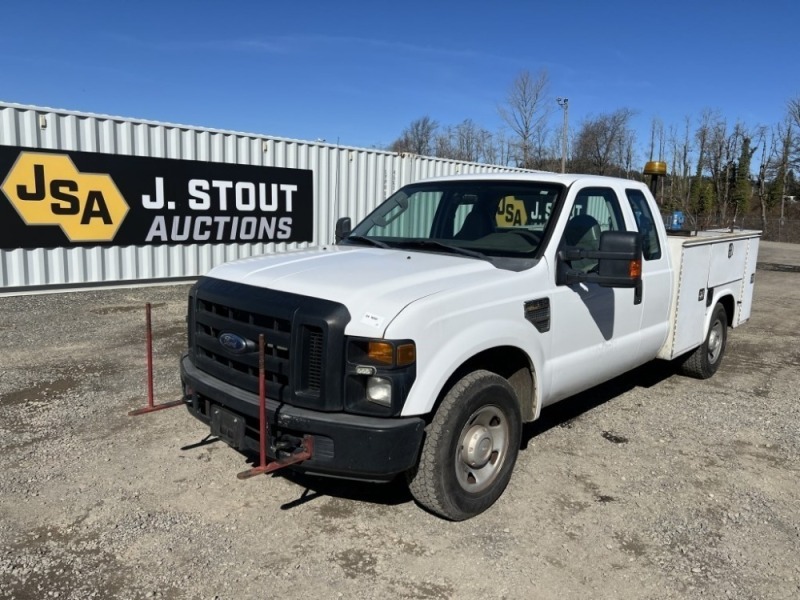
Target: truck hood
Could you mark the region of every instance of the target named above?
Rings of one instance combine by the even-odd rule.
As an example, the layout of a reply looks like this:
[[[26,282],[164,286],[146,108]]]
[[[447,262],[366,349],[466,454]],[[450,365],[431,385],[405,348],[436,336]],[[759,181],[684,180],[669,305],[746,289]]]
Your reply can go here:
[[[396,315],[412,302],[429,295],[467,285],[481,279],[494,280],[490,273],[500,276],[500,271],[487,261],[451,255],[390,249],[334,246],[326,246],[282,254],[253,257],[225,264],[211,270],[207,275],[214,278],[339,302],[345,305],[352,318],[346,329],[346,334],[370,337],[380,337]]]

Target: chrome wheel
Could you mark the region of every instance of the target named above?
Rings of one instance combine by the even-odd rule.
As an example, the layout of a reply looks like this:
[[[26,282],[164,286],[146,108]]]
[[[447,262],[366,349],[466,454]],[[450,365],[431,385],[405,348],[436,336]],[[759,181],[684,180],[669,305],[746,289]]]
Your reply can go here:
[[[712,326],[708,337],[707,350],[708,360],[709,364],[714,364],[720,357],[724,337],[723,325],[720,320],[716,320]]]
[[[508,453],[509,441],[509,424],[503,412],[497,406],[489,405],[480,408],[470,416],[461,432],[456,450],[455,465],[457,481],[465,491],[473,493],[481,492],[492,484],[500,472]]]

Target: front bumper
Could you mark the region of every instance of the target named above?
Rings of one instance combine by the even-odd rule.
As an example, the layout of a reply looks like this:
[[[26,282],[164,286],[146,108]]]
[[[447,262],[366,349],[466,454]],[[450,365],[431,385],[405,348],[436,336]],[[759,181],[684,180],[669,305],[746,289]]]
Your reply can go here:
[[[292,467],[305,472],[368,480],[387,480],[413,467],[416,463],[424,433],[425,421],[418,417],[394,418],[380,418],[336,412],[321,412],[277,402],[268,398],[266,404],[270,438],[267,445],[269,457],[275,458],[278,444],[310,434],[314,439],[314,452],[312,458]],[[258,451],[258,396],[222,381],[196,368],[185,354],[180,361],[182,383],[193,391],[186,399],[190,413],[205,423],[210,424],[212,411],[217,406],[245,418],[247,424],[239,449],[254,452]]]

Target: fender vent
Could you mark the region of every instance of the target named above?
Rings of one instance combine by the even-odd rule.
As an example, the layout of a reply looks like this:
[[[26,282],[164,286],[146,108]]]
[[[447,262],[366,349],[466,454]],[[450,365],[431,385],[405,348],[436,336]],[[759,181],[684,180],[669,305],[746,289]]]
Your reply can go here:
[[[550,303],[549,298],[543,298],[525,302],[524,307],[524,317],[535,326],[538,331],[543,333],[550,331]]]

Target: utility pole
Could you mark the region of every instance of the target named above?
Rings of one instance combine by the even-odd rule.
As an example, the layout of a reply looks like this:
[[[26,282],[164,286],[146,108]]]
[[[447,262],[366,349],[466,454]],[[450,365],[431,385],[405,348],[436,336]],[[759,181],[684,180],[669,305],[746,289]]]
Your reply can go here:
[[[568,98],[562,97],[558,97],[557,100],[558,105],[563,109],[564,118],[563,122],[562,141],[562,150],[561,173],[565,173],[566,164],[567,148],[568,124]]]

